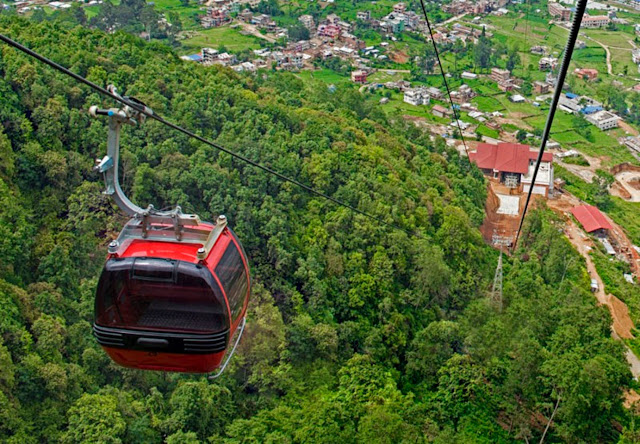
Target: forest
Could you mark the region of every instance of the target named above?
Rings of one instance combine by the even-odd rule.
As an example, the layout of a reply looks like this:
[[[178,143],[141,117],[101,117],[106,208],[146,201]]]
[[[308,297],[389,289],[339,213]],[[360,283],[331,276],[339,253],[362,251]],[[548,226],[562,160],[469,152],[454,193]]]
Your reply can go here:
[[[171,48],[120,32],[109,34],[58,21],[32,22],[16,17],[0,17],[0,31],[100,85],[114,84],[124,93],[138,98],[167,119],[377,217],[380,223],[346,210],[151,121],[122,133],[122,177],[126,191],[138,205],[181,206],[209,221],[225,213],[251,259],[253,286],[245,336],[226,373],[214,381],[203,376],[129,370],[113,365],[91,335],[94,293],[107,246],[127,219],[102,192],[102,179],[91,167],[106,151],[106,122],[89,116],[90,105],[115,106],[109,100],[7,46],[0,45],[0,439],[1,443],[232,443],[373,442],[386,443],[639,442],[640,432],[635,415],[621,404],[626,391],[634,385],[622,345],[611,337],[609,313],[589,294],[589,277],[582,259],[561,233],[562,222],[542,206],[530,212],[518,250],[505,258],[504,300],[500,307],[488,298],[499,253],[484,243],[478,229],[483,219],[487,185],[480,171],[444,143],[394,115],[387,115],[348,85],[330,91],[324,83],[303,82],[289,73],[267,72],[253,78],[219,66],[203,67],[181,61]]]

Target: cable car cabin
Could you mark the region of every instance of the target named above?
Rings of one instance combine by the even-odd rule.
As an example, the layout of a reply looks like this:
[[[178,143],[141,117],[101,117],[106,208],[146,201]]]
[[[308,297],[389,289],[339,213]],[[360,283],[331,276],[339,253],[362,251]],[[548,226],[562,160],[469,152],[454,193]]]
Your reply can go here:
[[[182,372],[206,373],[219,368],[236,330],[243,323],[250,293],[250,279],[247,258],[236,236],[226,225],[226,218],[221,215],[216,225],[195,221],[188,227],[162,223],[155,224],[143,219],[132,219],[125,227],[117,240],[110,244],[108,257],[99,281],[95,304],[94,333],[99,343],[115,362],[128,368]]]

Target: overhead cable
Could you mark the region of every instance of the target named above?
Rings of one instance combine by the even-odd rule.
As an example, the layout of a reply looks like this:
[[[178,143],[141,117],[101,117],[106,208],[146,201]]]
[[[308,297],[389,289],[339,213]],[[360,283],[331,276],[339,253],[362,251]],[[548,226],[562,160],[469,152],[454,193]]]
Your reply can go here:
[[[438,63],[439,67],[444,83],[449,100],[460,135],[467,157],[468,159],[469,153],[468,149],[461,126],[458,114],[454,105],[451,95],[451,93],[443,66],[440,57],[435,40],[433,34],[432,28],[428,17],[424,0],[419,0],[422,8],[429,32],[430,37]]]
[[[419,233],[413,233],[392,223],[383,220],[369,213],[358,209],[347,203],[332,197],[297,180],[289,177],[269,167],[254,161],[240,154],[234,152],[220,145],[166,120],[157,114],[153,113],[136,103],[114,94],[102,87],[71,71],[67,68],[32,50],[0,33],[0,40],[24,53],[88,86],[98,92],[131,108],[147,117],[155,120],[175,130],[227,154],[278,178],[283,181],[293,184],[312,194],[327,200],[339,206],[343,207],[383,225],[402,231],[410,235],[415,235]]]
[[[516,249],[532,194],[535,187],[535,183],[549,136],[554,117],[562,90],[580,28],[583,16],[586,10],[587,0],[578,0],[575,10],[571,29],[564,52],[562,64],[558,73],[553,99],[550,107],[538,154],[527,197],[513,246],[514,251]]]

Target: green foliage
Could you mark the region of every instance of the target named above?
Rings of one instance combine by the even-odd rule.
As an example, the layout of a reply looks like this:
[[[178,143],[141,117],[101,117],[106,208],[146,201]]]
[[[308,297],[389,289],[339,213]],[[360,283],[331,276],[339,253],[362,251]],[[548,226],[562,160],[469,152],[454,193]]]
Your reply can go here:
[[[225,374],[213,382],[204,377],[135,371],[114,366],[91,337],[92,297],[107,245],[125,220],[101,192],[101,178],[90,170],[94,159],[105,153],[106,121],[89,119],[85,111],[102,100],[87,89],[7,48],[0,59],[0,161],[0,236],[0,441],[5,442],[474,442],[538,441],[558,399],[558,410],[547,439],[615,442],[617,422],[633,437],[634,423],[621,411],[621,393],[630,383],[622,349],[610,336],[608,316],[583,289],[588,279],[583,264],[560,233],[561,223],[546,211],[533,211],[522,234],[522,249],[505,259],[505,298],[502,312],[486,302],[498,253],[485,245],[478,229],[483,219],[487,187],[483,175],[456,152],[412,124],[387,117],[350,86],[338,85],[333,93],[322,83],[279,72],[247,77],[222,67],[202,67],[182,62],[169,48],[117,32],[110,34],[64,26],[61,21],[28,22],[16,17],[1,17],[0,30],[103,85],[112,82],[168,119],[375,216],[375,221],[336,206],[152,122],[122,131],[122,167],[123,188],[138,204],[162,207],[178,204],[206,219],[226,213],[251,258],[253,291],[245,337]],[[120,3],[141,20],[147,6],[134,2]],[[105,1],[98,20],[121,14]],[[384,227],[379,221],[397,224],[407,232]],[[505,45],[495,52],[507,56]]]

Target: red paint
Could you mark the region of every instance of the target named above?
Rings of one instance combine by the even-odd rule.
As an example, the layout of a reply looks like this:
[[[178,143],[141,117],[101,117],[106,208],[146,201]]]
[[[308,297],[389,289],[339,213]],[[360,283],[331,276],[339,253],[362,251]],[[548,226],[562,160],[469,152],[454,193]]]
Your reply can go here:
[[[213,371],[219,367],[226,351],[211,354],[202,355],[194,354],[160,353],[122,349],[118,348],[103,347],[113,361],[122,366],[129,368],[148,370],[195,373],[208,373]]]

